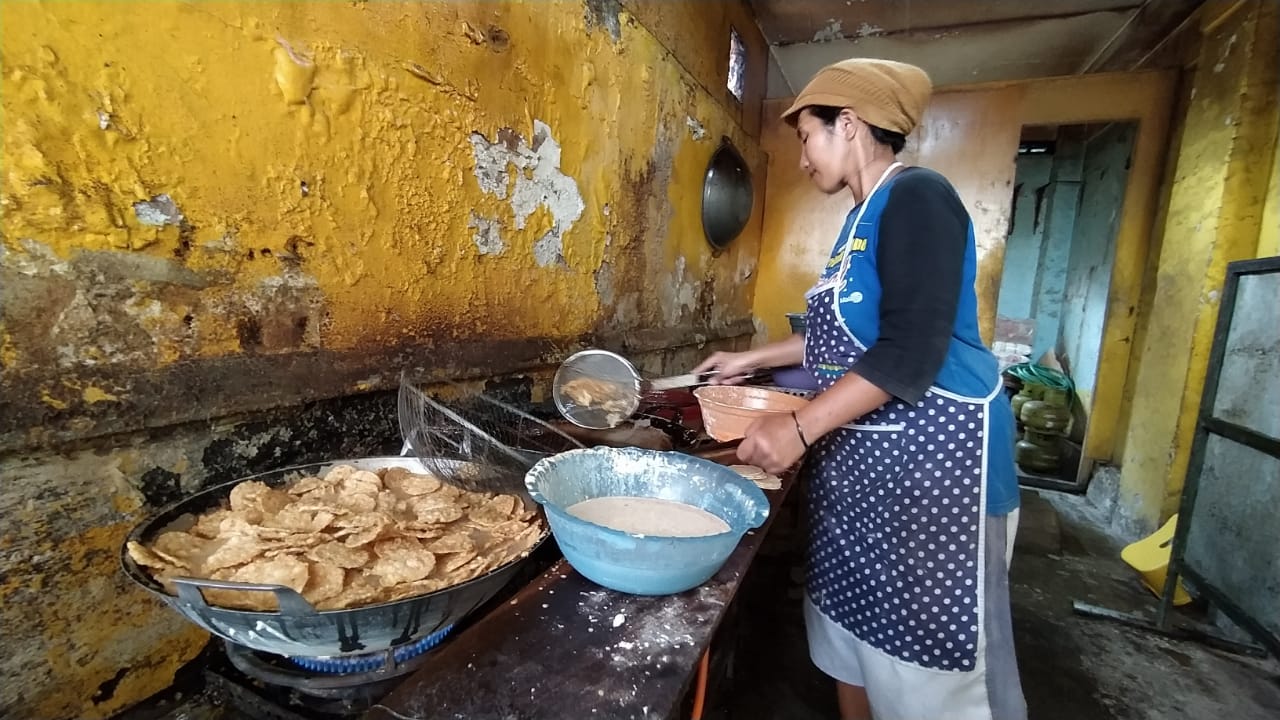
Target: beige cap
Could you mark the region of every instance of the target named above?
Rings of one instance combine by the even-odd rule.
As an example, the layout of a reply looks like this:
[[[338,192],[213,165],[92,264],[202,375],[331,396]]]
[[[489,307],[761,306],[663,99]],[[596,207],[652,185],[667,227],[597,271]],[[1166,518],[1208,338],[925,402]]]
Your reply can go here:
[[[782,116],[783,120],[792,126],[796,125],[800,111],[807,106],[816,105],[850,108],[868,124],[907,135],[916,127],[931,95],[932,85],[928,75],[918,67],[900,62],[868,58],[853,58],[827,66],[813,77]]]

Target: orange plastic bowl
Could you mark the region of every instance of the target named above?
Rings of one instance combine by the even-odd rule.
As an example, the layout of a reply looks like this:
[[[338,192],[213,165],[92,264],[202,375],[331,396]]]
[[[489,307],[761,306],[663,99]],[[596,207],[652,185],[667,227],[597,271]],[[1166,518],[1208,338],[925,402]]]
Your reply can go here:
[[[722,386],[702,386],[693,392],[699,402],[706,432],[715,440],[725,442],[743,438],[748,427],[757,419],[773,414],[794,412],[802,408],[810,401],[804,398],[765,388],[749,386]]]

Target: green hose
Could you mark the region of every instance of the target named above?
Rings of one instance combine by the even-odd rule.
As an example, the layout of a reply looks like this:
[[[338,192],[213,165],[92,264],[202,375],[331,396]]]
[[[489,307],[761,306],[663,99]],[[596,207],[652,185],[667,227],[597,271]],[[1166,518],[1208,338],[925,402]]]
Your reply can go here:
[[[1008,375],[1024,383],[1032,383],[1055,389],[1066,391],[1069,399],[1074,395],[1074,384],[1070,378],[1062,372],[1049,368],[1028,362],[1010,366],[1004,372]]]

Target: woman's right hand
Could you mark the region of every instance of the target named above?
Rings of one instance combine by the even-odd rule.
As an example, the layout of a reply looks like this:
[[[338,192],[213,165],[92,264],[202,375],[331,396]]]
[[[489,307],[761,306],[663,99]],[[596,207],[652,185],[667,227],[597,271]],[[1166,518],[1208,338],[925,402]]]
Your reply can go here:
[[[752,351],[742,352],[715,352],[692,371],[696,374],[712,372],[716,373],[708,380],[712,384],[734,385],[740,383],[759,368],[759,363]]]

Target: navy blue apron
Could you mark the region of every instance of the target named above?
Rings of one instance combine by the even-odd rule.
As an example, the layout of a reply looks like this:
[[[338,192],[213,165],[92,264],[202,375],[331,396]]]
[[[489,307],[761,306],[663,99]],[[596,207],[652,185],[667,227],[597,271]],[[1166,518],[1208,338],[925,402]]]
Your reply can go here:
[[[807,588],[811,601],[824,614],[865,643],[901,661],[936,670],[965,671],[977,669],[982,579],[982,529],[986,467],[984,450],[989,407],[999,388],[986,398],[963,397],[932,386],[919,403],[911,406],[897,399],[816,441],[806,462],[811,530]],[[867,348],[841,321],[837,304],[853,238],[867,203],[897,164],[891,166],[865,199],[849,231],[842,269],[807,293],[804,364],[818,379],[820,390],[826,390],[857,363]],[[879,312],[869,302],[867,312]]]

